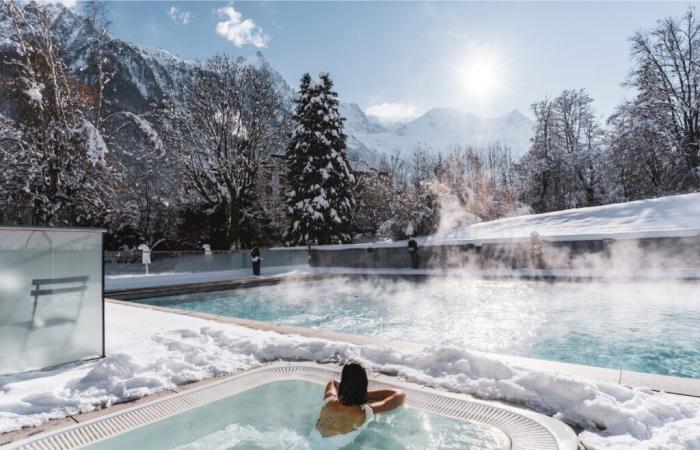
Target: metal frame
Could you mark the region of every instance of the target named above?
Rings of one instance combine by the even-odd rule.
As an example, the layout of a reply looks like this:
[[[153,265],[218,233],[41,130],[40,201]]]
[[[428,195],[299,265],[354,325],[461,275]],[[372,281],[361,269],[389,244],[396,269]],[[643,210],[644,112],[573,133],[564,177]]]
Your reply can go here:
[[[106,341],[105,337],[106,333],[105,308],[105,242],[104,231],[101,234],[101,246],[102,250],[101,257],[101,302],[102,312],[101,316],[102,322],[102,352],[100,356],[102,358],[106,357]]]
[[[106,323],[105,318],[105,264],[104,260],[105,250],[105,234],[108,230],[101,228],[92,228],[88,227],[84,228],[75,227],[18,225],[0,225],[0,232],[5,231],[34,232],[70,232],[93,233],[99,233],[100,237],[101,257],[101,337],[102,342],[100,354],[97,356],[90,356],[74,361],[67,362],[52,366],[29,370],[29,371],[40,370],[51,370],[66,364],[71,364],[78,362],[90,361],[106,357],[106,348],[105,337],[106,333],[105,328]],[[39,292],[39,285],[35,288]],[[38,280],[42,282],[48,280]],[[34,308],[36,311],[36,302]]]
[[[330,378],[339,378],[339,369],[312,363],[275,363],[235,375],[226,379],[142,405],[99,417],[56,431],[44,433],[9,445],[7,449],[20,450],[77,449],[211,403],[267,383],[283,380],[302,380],[324,385]],[[370,379],[370,388],[398,388],[407,392],[407,403],[410,407],[459,420],[470,421],[494,427],[508,437],[510,450],[575,450],[579,447],[574,432],[562,422],[540,414],[491,402],[476,400],[466,396],[442,392],[384,377]]]
[[[0,231],[5,230],[37,231],[51,231],[74,232],[95,232],[104,233],[108,230],[101,228],[94,228],[88,227],[84,228],[76,227],[48,226],[19,225],[0,225]]]

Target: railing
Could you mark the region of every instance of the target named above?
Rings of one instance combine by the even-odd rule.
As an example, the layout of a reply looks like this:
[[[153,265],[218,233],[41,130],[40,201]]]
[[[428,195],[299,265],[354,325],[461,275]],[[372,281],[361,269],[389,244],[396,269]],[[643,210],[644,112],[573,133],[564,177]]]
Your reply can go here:
[[[224,271],[230,270],[251,269],[250,251],[246,250],[238,251],[213,251],[206,255],[204,251],[151,251],[148,269],[148,274]],[[146,268],[142,261],[142,251],[118,251],[116,252],[105,252],[105,275],[146,274]],[[293,247],[291,248],[281,248],[261,249],[262,267],[292,266],[308,264],[309,253],[307,247]]]
[[[104,326],[102,253],[103,247],[102,230],[86,229],[19,227],[0,226],[0,373],[18,372],[49,367],[104,355]]]

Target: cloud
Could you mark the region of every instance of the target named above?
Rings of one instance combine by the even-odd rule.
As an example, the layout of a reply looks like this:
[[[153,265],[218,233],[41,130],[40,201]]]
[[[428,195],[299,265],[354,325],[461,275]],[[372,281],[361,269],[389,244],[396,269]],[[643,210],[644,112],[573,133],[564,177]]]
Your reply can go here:
[[[372,105],[365,109],[366,114],[385,122],[398,122],[410,119],[416,117],[418,114],[416,107],[410,104],[395,102],[387,102],[383,103]]]
[[[232,2],[227,6],[217,10],[220,17],[228,19],[217,23],[216,28],[217,34],[221,35],[238,47],[248,44],[252,45],[257,48],[266,47],[270,37],[251,19],[242,20],[242,14],[234,9]]]
[[[174,23],[185,25],[187,25],[193,17],[192,13],[185,11],[183,11],[172,5],[167,12],[168,15]]]

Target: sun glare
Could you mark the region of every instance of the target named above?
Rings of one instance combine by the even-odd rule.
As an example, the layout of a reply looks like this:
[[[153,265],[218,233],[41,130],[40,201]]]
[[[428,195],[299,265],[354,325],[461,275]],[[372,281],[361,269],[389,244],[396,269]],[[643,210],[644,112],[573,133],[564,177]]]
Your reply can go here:
[[[502,57],[498,51],[491,46],[478,46],[469,49],[461,59],[456,68],[458,80],[464,91],[470,97],[482,100],[492,97],[505,88],[504,82],[505,70]]]

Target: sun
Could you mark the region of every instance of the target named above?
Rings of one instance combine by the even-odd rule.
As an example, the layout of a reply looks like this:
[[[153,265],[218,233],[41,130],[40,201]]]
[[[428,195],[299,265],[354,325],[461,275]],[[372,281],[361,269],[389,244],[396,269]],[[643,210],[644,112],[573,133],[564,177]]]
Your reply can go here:
[[[476,98],[480,100],[486,100],[496,95],[505,88],[505,70],[502,57],[497,49],[491,46],[474,46],[467,51],[456,66],[457,77],[457,81],[467,95],[472,98]]]
[[[485,58],[468,62],[463,70],[464,81],[466,89],[473,94],[484,96],[494,92],[500,85],[500,74],[496,65],[492,60]]]

